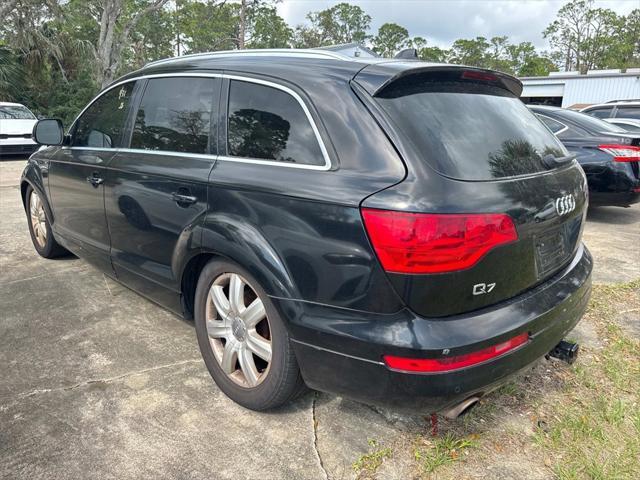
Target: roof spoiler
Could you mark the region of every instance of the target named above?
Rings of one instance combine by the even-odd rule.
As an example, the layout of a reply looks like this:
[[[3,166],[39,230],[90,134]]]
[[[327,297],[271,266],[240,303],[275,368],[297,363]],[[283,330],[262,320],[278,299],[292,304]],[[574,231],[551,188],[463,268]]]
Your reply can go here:
[[[519,79],[507,74],[487,69],[457,65],[408,61],[391,61],[371,64],[360,70],[353,79],[372,96],[377,96],[390,85],[403,78],[423,73],[434,72],[453,72],[460,71],[461,75],[466,73],[470,79],[474,77],[481,80],[483,76],[488,79],[492,77],[497,84],[517,97],[521,95],[523,87]]]

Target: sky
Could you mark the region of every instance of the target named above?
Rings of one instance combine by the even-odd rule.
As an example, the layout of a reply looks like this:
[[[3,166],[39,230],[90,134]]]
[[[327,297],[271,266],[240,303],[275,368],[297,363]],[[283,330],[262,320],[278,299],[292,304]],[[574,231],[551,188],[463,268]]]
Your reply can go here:
[[[555,18],[557,12],[568,0],[361,0],[343,0],[360,6],[372,17],[371,30],[374,34],[380,25],[387,22],[397,23],[407,28],[411,37],[418,36],[426,38],[431,45],[448,48],[455,39],[481,36],[488,37],[507,35],[513,44],[530,40],[540,50],[549,49],[548,42],[542,37],[542,32]],[[322,10],[340,2],[340,0],[284,0],[276,6],[279,13],[291,26],[306,23],[305,15],[310,11]],[[620,15],[625,15],[635,8],[640,8],[640,0],[597,0],[594,6],[611,9]]]

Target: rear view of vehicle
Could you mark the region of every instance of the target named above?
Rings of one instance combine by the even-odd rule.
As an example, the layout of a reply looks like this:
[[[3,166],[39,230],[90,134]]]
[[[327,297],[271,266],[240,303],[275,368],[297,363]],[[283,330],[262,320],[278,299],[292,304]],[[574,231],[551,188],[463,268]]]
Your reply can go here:
[[[30,155],[39,147],[32,139],[32,130],[37,120],[33,113],[21,104],[5,102],[0,102],[0,155],[17,155],[21,154]]]
[[[358,391],[343,384],[337,390],[382,402],[438,410],[455,405],[451,410],[459,413],[500,382],[549,352],[579,320],[588,302],[592,261],[580,238],[588,202],[584,173],[561,144],[518,99],[521,87],[515,78],[487,71],[450,66],[425,66],[397,63],[366,66],[354,79],[352,87],[375,116],[405,161],[408,172],[404,181],[366,198],[361,205],[362,219],[372,247],[395,292],[409,309],[405,312],[356,329],[357,323],[350,325],[350,338],[376,338],[374,349],[382,363],[376,366],[345,359],[334,366],[356,378],[360,367],[368,380],[357,381]]]
[[[618,126],[579,112],[553,107],[532,106],[531,108],[540,118],[558,137],[569,151],[575,155],[586,174],[590,193],[590,204],[595,205],[627,206],[640,201],[640,133],[629,132]]]

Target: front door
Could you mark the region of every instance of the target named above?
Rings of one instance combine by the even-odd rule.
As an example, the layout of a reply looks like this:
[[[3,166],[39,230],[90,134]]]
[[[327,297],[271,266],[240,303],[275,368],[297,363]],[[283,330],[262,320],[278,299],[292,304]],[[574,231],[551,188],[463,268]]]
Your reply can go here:
[[[191,239],[192,227],[202,221],[207,207],[207,180],[216,158],[216,135],[215,128],[221,79],[213,77],[172,77],[147,79],[134,119],[129,147],[119,151],[111,161],[105,185],[105,200],[106,214],[111,235],[111,257],[119,280],[141,293],[175,311],[180,311],[179,295],[181,278],[178,269],[180,255]]]
[[[132,82],[114,88],[101,95],[85,110],[72,127],[70,146],[61,147],[50,159],[49,172],[49,189],[54,216],[53,229],[63,244],[83,258],[106,272],[113,273],[109,256],[110,240],[104,209],[104,183],[106,176],[106,168],[114,156],[122,138],[134,83]]]

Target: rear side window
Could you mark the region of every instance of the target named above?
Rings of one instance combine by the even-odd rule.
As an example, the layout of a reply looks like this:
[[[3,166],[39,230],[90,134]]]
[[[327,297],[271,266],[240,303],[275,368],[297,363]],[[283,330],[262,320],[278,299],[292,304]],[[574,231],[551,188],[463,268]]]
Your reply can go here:
[[[603,108],[599,108],[586,111],[583,113],[586,113],[597,118],[608,118],[612,115],[613,107],[605,107]]]
[[[538,117],[554,134],[558,134],[561,131],[567,128],[564,124],[561,123],[548,117],[542,115],[538,115]]]
[[[227,143],[229,156],[302,165],[311,165],[320,166],[326,164],[315,132],[301,104],[290,94],[282,90],[260,84],[235,80],[231,80],[229,94]]]
[[[181,152],[199,154],[210,153],[209,139],[213,115],[214,93],[217,79],[192,77],[172,77],[149,80],[136,115],[130,148],[148,150]]]
[[[112,89],[101,96],[87,108],[77,121],[74,128],[72,146],[96,148],[117,148],[121,146],[125,120],[127,115],[131,95],[134,85],[134,81]]]
[[[636,119],[640,120],[640,106],[619,106],[616,115],[617,118],[625,118]]]
[[[503,88],[489,84],[447,80],[439,81],[428,76],[416,75],[398,81],[385,89],[376,99],[399,128],[406,141],[413,145],[416,155],[441,174],[454,178],[466,180],[485,180],[530,174],[547,170],[542,158],[549,154],[561,158],[567,152],[559,141],[519,99]]]

